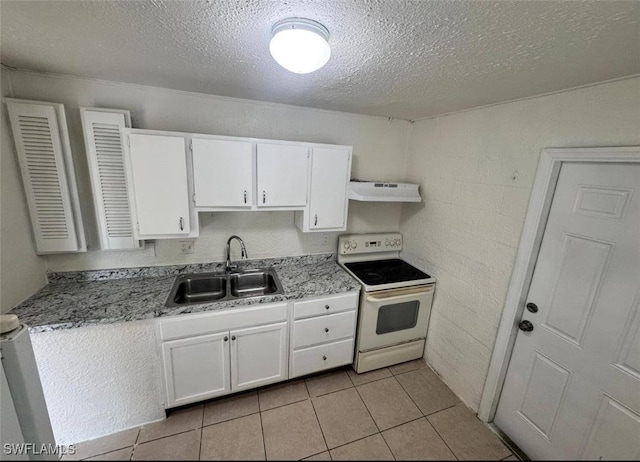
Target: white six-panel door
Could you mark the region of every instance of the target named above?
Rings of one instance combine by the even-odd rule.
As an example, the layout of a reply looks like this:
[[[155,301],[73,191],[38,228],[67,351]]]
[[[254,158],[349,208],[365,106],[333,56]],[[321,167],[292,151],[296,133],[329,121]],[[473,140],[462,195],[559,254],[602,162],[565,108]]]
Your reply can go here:
[[[494,422],[532,459],[640,459],[640,164],[565,163],[561,170],[531,284],[527,301],[537,306],[538,312],[524,311],[523,319],[532,322],[533,331],[519,331],[513,351]]]

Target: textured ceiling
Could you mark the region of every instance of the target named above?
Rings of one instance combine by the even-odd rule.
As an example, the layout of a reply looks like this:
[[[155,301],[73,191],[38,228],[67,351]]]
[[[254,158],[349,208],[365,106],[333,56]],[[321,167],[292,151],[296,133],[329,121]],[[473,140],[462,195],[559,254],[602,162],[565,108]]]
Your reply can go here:
[[[14,67],[236,97],[367,114],[414,119],[515,99],[640,73],[640,1],[497,1],[302,0],[115,1],[1,1],[1,62]],[[271,26],[280,19],[295,16],[321,21],[331,32],[332,58],[324,68],[312,74],[296,75],[281,69],[270,57],[268,47]]]

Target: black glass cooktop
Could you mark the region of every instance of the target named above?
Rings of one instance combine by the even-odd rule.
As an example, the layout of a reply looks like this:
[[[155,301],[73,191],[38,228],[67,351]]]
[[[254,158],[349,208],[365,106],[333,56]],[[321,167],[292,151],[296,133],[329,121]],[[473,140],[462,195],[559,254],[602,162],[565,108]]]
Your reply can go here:
[[[366,285],[377,285],[425,279],[430,278],[430,276],[400,259],[385,260],[345,263],[345,266]]]

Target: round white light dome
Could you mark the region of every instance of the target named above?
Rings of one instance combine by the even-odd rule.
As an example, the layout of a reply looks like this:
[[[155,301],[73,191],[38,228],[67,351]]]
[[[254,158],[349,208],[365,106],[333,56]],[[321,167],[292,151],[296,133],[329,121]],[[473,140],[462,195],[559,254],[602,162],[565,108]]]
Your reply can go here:
[[[273,26],[272,37],[269,48],[272,56],[283,68],[295,73],[304,74],[316,71],[326,64],[330,57],[331,53],[330,47],[328,42],[329,34],[328,30],[318,22],[301,18],[290,18],[278,22]]]

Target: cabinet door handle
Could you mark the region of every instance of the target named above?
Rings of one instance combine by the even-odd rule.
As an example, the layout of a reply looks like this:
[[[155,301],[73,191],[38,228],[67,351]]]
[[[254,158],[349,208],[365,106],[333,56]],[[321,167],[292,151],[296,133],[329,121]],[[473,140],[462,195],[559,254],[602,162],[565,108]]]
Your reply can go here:
[[[181,232],[184,228],[184,222],[183,217],[180,217],[179,224]]]
[[[327,357],[325,356],[323,356],[323,360],[326,361],[327,359]]]
[[[319,215],[315,214],[314,226],[317,226],[318,220],[318,216]]]
[[[225,342],[229,341],[228,340],[228,336],[225,336],[224,339]]]
[[[325,305],[325,309],[328,310],[330,309],[330,305],[326,304],[328,305]]]
[[[263,190],[263,204],[266,203],[266,191]]]
[[[246,205],[247,201],[247,190],[244,190],[244,202]]]
[[[328,333],[330,331],[328,330],[330,329],[326,328],[324,329],[325,333]]]
[[[234,341],[236,340],[236,336],[235,335],[231,337],[231,340]]]

